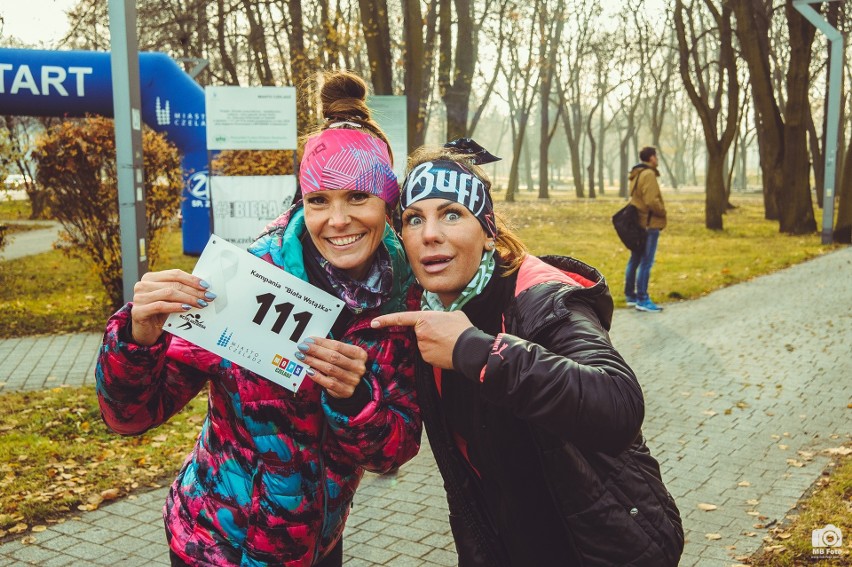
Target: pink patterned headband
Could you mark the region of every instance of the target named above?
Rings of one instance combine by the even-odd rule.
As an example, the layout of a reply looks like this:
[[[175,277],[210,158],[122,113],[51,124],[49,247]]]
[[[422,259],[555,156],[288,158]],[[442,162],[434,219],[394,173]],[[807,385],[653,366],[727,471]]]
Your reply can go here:
[[[339,128],[325,130],[310,139],[306,144],[299,170],[299,181],[303,195],[322,190],[352,190],[364,192],[379,197],[392,207],[396,205],[399,195],[399,184],[391,166],[391,162],[387,146],[382,140],[357,130]]]

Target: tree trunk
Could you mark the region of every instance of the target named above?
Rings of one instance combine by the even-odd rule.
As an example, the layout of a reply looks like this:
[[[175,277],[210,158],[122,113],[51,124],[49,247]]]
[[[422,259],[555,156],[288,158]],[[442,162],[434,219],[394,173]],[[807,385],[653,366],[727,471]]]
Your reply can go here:
[[[378,95],[393,95],[392,52],[390,46],[387,0],[358,0],[370,68],[371,80],[373,85],[374,93]]]
[[[849,140],[842,166],[842,174],[839,176],[840,182],[836,193],[838,197],[837,216],[833,233],[833,240],[838,243],[852,244],[852,139]]]
[[[767,220],[779,219],[777,206],[779,201],[776,197],[784,186],[783,163],[785,151],[784,125],[779,106],[775,98],[770,62],[770,43],[769,38],[770,18],[763,0],[729,0],[736,16],[736,30],[740,45],[740,52],[748,67],[759,135],[758,140],[764,192],[765,216]]]
[[[457,22],[455,44],[452,40],[452,12],[449,0],[439,0],[439,19],[440,52],[438,78],[441,94],[446,110],[446,139],[450,140],[467,136],[468,126],[469,101],[476,58],[473,40],[473,24],[471,16],[470,0],[453,0]]]
[[[808,143],[811,159],[811,165],[814,175],[816,198],[818,206],[822,209],[824,195],[825,179],[825,161],[824,154],[821,149],[821,140],[824,140],[817,133],[811,110],[809,105],[807,105],[806,114],[806,123]],[[823,124],[823,133],[826,127]]]
[[[705,212],[705,227],[712,230],[723,230],[723,216],[727,207],[727,199],[725,187],[725,176],[724,155],[720,151],[712,152],[708,151],[708,155],[706,175]]]
[[[426,20],[426,33],[425,40],[422,32],[423,24],[420,0],[405,0],[403,5],[404,9],[405,59],[405,75],[404,79],[408,122],[407,134],[408,152],[422,145],[425,141],[427,123],[426,119],[433,66],[437,15],[437,1],[430,2]]]
[[[524,114],[520,114],[518,122],[518,130],[515,134],[515,138],[516,142],[513,148],[511,165],[505,201],[508,202],[514,202],[514,196],[519,187],[519,169],[521,157],[522,145],[523,147],[528,117]]]
[[[784,180],[780,193],[780,232],[792,234],[805,234],[815,232],[816,228],[810,189],[810,166],[808,162],[807,129],[807,118],[809,114],[809,69],[811,58],[811,48],[816,29],[790,5],[786,5],[790,42],[791,55],[787,75],[787,101],[785,109],[784,150],[782,173]]]
[[[291,66],[294,84],[303,86],[308,78],[310,65],[306,55],[307,51],[305,47],[301,5],[300,0],[288,0],[288,9],[291,23],[290,50]],[[314,112],[311,106],[310,96],[298,96],[297,101],[297,124],[299,132],[305,132],[309,125],[313,122]]]

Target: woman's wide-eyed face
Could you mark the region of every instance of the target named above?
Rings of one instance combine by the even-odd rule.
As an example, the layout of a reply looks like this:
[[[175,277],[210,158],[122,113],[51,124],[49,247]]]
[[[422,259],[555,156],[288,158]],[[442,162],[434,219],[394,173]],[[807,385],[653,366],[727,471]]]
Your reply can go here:
[[[448,305],[459,296],[477,271],[489,239],[476,217],[464,206],[454,201],[434,198],[419,200],[402,212],[402,239],[414,273],[422,286],[428,291],[436,293],[444,305]]]
[[[304,209],[307,229],[314,244],[322,256],[334,266],[356,280],[363,280],[368,273],[375,254],[383,238],[386,220],[386,203],[378,197],[361,191],[343,190],[323,190],[307,194],[304,199]]]

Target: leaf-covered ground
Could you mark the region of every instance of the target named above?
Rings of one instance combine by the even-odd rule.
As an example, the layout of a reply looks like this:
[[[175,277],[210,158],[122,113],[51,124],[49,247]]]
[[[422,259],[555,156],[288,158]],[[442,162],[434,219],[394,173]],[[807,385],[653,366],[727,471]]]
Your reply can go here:
[[[121,437],[109,431],[101,419],[94,387],[73,388],[63,387],[40,392],[3,394],[0,398],[0,538],[29,530],[40,531],[40,527],[72,512],[96,509],[101,502],[123,496],[139,488],[154,487],[170,483],[196,439],[206,410],[206,395],[200,395],[166,424],[140,436]]]

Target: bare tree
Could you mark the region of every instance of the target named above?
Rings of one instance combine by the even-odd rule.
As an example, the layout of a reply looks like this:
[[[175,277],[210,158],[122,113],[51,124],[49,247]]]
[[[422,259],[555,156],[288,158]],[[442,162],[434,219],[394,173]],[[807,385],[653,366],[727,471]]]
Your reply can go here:
[[[792,6],[792,2],[786,2],[783,11],[787,23],[789,62],[785,73],[786,101],[776,94],[777,77],[783,73],[779,64],[772,68],[770,62],[773,52],[770,41],[771,17],[767,3],[761,0],[728,0],[736,15],[736,31],[741,47],[742,55],[749,67],[750,82],[760,130],[758,141],[761,155],[767,219],[778,218],[781,232],[798,234],[816,231],[816,227],[810,193],[807,135],[809,110],[808,93],[810,82],[809,69],[815,30]]]
[[[732,8],[725,2],[720,9],[712,0],[676,0],[674,14],[680,58],[679,68],[685,89],[701,120],[707,151],[705,210],[705,225],[707,229],[719,230],[723,229],[723,216],[727,207],[725,157],[737,132],[737,122],[739,106],[739,85],[733,47]]]
[[[527,43],[510,43],[507,50],[507,61],[500,61],[501,71],[507,83],[507,87],[504,99],[509,106],[513,145],[509,177],[505,200],[512,203],[519,184],[519,169],[523,144],[525,140],[540,70],[533,57],[528,55],[535,53],[536,35],[526,33]],[[507,34],[511,37],[524,38],[523,31],[533,25],[537,18],[541,3],[535,2],[531,4],[516,4],[513,8],[508,21],[509,28]]]

